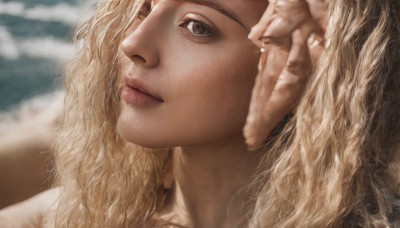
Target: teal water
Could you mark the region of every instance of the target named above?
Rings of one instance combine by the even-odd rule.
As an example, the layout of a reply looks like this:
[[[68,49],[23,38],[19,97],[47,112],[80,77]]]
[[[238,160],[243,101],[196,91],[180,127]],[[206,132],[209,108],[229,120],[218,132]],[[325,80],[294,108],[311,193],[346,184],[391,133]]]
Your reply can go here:
[[[60,89],[60,84],[64,68],[65,60],[56,57],[58,56],[62,57],[71,40],[72,29],[73,25],[65,21],[72,16],[68,8],[79,8],[77,0],[0,0],[0,112],[8,111],[16,108],[22,102],[30,99],[33,97],[51,92]],[[44,7],[48,9],[38,16],[28,16],[35,7]],[[58,8],[60,14],[54,16],[51,7],[55,7],[65,3],[68,7],[63,14],[63,8]],[[64,47],[57,48],[59,43]],[[19,8],[23,7],[22,12]]]
[[[75,5],[78,2],[75,0],[16,0],[14,1],[23,2],[27,7],[31,7],[42,4],[43,5],[55,5],[61,2],[67,3]],[[10,1],[12,0],[7,0]]]

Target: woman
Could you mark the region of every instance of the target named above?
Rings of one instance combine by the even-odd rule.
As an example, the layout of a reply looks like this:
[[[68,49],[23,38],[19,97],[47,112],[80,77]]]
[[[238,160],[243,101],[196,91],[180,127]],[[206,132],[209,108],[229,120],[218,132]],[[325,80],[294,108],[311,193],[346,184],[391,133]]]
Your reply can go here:
[[[269,4],[263,1],[181,1],[161,0],[156,1],[110,1],[103,3],[94,17],[78,31],[78,40],[83,48],[67,72],[65,113],[57,146],[56,162],[62,191],[58,208],[46,220],[48,227],[381,227],[398,226],[398,168],[396,161],[400,124],[397,119],[399,113],[400,23],[396,16],[400,11],[399,2],[394,0],[337,1],[330,3],[326,21],[316,5],[322,1],[309,1],[311,12],[304,1],[276,1]],[[317,37],[309,45],[307,41],[311,34],[321,34],[326,22],[326,50],[319,59],[321,48]],[[252,95],[250,111],[245,130],[247,142],[254,151],[249,151],[242,133]],[[250,37],[259,47],[246,38],[250,30],[261,17],[267,10],[257,26],[253,28]],[[255,77],[260,56],[262,51],[258,77]],[[304,99],[298,101],[304,89]],[[318,60],[314,68],[311,63]],[[272,131],[277,122],[281,123]]]

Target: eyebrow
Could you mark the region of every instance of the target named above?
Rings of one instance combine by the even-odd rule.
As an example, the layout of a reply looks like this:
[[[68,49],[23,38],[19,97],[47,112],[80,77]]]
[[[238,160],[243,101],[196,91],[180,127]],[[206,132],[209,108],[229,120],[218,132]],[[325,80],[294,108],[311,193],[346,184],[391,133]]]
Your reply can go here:
[[[249,32],[249,29],[241,22],[236,14],[232,11],[228,9],[221,4],[217,2],[205,0],[188,0],[188,2],[191,2],[197,4],[206,6],[214,9],[218,11],[236,22]]]

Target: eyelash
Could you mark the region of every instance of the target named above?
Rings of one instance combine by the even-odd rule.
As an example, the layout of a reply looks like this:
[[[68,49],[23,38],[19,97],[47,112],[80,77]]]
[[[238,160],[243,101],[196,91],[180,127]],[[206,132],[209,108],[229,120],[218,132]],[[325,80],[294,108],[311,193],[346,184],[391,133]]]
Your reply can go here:
[[[195,19],[191,18],[186,18],[186,19],[182,21],[179,25],[181,27],[186,29],[193,36],[195,36],[201,38],[212,37],[215,33],[216,32],[205,23]],[[145,2],[142,7],[139,11],[137,19],[141,21],[143,21],[150,13],[152,9],[152,6],[150,2]],[[194,25],[199,25],[206,30],[206,34],[198,34],[193,31]]]

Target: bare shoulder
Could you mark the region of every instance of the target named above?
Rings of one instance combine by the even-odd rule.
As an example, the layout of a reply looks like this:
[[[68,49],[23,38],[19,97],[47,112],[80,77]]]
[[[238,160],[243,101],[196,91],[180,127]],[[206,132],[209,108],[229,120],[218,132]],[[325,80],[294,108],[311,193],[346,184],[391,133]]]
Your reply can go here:
[[[58,206],[58,200],[60,193],[60,188],[54,188],[36,195],[26,200],[16,204],[10,206],[0,210],[0,227],[10,227],[17,228],[21,227],[28,228],[41,227],[42,222],[45,215],[50,211],[54,209]]]

